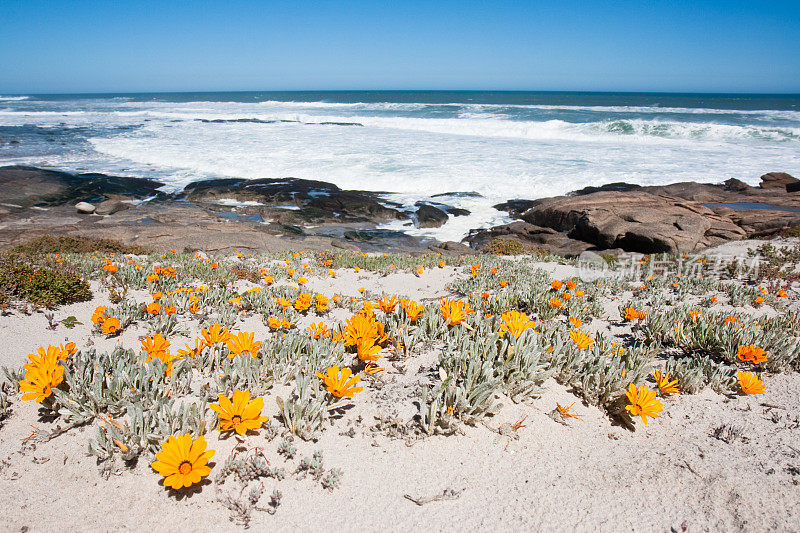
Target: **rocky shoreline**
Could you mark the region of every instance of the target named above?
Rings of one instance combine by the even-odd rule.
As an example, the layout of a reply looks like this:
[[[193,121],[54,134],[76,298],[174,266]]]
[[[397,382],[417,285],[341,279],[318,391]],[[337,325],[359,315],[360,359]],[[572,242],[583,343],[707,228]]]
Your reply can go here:
[[[219,252],[237,250],[268,252],[287,248],[385,250],[415,252],[430,250],[446,253],[484,252],[495,239],[513,239],[521,246],[571,256],[587,251],[658,253],[694,252],[729,241],[750,237],[770,237],[800,226],[800,181],[785,173],[765,173],[758,188],[733,179],[717,185],[689,182],[647,187],[618,182],[551,198],[510,200],[494,207],[517,220],[505,225],[471,231],[462,243],[438,241],[411,236],[403,232],[378,229],[384,223],[401,220],[404,227],[440,227],[452,217],[470,214],[445,203],[418,203],[413,211],[383,199],[381,193],[340,189],[331,183],[298,179],[215,179],[192,182],[178,193],[162,193],[163,184],[154,180],[91,174],[74,174],[32,167],[0,166],[0,250],[41,235],[52,234],[109,238],[153,248],[193,248]]]
[[[730,179],[721,184],[705,184],[688,182],[646,187],[624,183],[616,183],[580,190],[568,195],[534,200],[517,199],[495,206],[517,220],[509,224],[473,232],[464,240],[479,251],[495,238],[517,239],[527,245],[566,255],[578,255],[584,251],[659,253],[663,252],[676,253],[696,252],[731,240],[771,237],[800,226],[800,181],[785,173],[774,172],[763,175],[759,187],[753,187],[735,179]]]

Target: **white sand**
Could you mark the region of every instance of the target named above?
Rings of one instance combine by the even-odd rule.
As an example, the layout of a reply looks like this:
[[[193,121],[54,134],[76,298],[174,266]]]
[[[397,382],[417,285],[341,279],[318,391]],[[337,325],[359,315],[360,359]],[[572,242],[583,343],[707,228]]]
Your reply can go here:
[[[707,389],[696,395],[679,395],[665,399],[663,415],[633,432],[614,426],[601,410],[584,405],[564,387],[548,380],[542,397],[521,405],[504,400],[504,408],[484,425],[465,427],[463,434],[404,440],[369,431],[379,413],[407,422],[415,411],[410,398],[385,398],[379,383],[413,379],[386,363],[386,371],[362,381],[366,389],[356,397],[355,407],[326,429],[316,444],[295,440],[299,457],[323,449],[325,467],[343,469],[341,488],[329,492],[311,479],[264,480],[264,504],[275,485],[284,493],[276,515],[254,511],[251,527],[256,530],[361,531],[428,529],[461,530],[698,531],[795,531],[800,529],[800,381],[797,373],[768,376],[766,395],[726,398]],[[104,480],[86,445],[95,427],[72,430],[48,442],[24,441],[35,429],[50,431],[54,424],[38,420],[36,403],[21,401],[13,397],[13,412],[0,428],[0,529],[11,531],[92,530],[209,531],[242,529],[229,520],[230,512],[216,501],[226,489],[211,482],[187,497],[173,498],[159,483],[159,477],[145,463]],[[56,311],[56,320],[73,314],[85,325],[48,331],[43,314],[0,316],[0,365],[20,366],[37,346],[73,340],[83,348],[89,338],[90,315],[95,306],[107,303],[107,296],[97,291],[94,301],[64,307]],[[437,298],[449,294],[446,285],[457,273],[452,268],[428,270],[421,278],[402,272],[383,277],[341,268],[339,278],[311,278],[308,286],[319,292],[357,295],[356,288],[421,299]],[[212,480],[237,442],[235,438],[221,439],[215,429],[205,436],[215,453]],[[275,452],[281,437],[269,442],[261,435],[245,437],[244,446],[261,447],[273,466],[283,466],[286,460]],[[119,343],[135,349],[144,331],[132,326],[115,340],[92,337],[99,351]],[[572,406],[583,418],[562,426],[547,415],[557,404]],[[458,492],[457,498],[418,506],[403,496],[432,497],[447,489]],[[710,435],[723,424],[740,428],[743,437],[728,444]],[[410,370],[435,363],[435,352],[415,353],[406,364]],[[240,326],[263,339],[268,331],[258,319],[249,318]],[[524,420],[516,439],[494,431],[502,424]],[[276,419],[275,389],[265,396],[265,414]],[[561,276],[569,275],[571,267],[548,265]],[[172,338],[173,351],[183,346],[183,339]],[[330,323],[347,315],[336,314],[323,320]],[[342,434],[351,426],[357,428],[353,437]],[[605,309],[614,313],[618,302],[611,302]],[[193,335],[199,332],[196,324],[188,323]],[[287,470],[298,462],[288,461]]]

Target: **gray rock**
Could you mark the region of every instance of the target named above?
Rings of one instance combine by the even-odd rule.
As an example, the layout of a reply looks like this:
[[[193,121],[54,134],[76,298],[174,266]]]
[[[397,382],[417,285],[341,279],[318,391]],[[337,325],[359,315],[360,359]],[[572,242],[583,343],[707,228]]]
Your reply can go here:
[[[724,182],[724,187],[726,191],[743,192],[747,191],[751,189],[751,187],[742,181],[735,178],[730,178]]]
[[[96,208],[94,212],[99,215],[111,215],[131,208],[133,206],[129,203],[126,203],[116,198],[112,198],[97,204]]]
[[[477,251],[464,244],[453,241],[446,241],[444,242],[429,246],[429,250],[439,253],[450,255],[464,255],[462,254],[474,255]]]
[[[16,204],[26,207],[41,205],[46,206],[71,205],[77,202],[93,202],[112,195],[119,195],[130,198],[164,195],[156,190],[164,184],[148,179],[109,176],[101,174],[74,174],[21,166],[0,166],[0,196],[4,202]]]
[[[78,213],[85,214],[91,214],[95,212],[96,208],[94,205],[87,202],[78,202],[75,206]]]
[[[416,214],[419,228],[437,228],[442,226],[449,218],[446,212],[434,206],[427,204],[423,204],[418,207]]]
[[[604,191],[579,196],[550,198],[536,201],[535,205],[522,216],[523,220],[535,226],[547,227],[565,234],[572,239],[593,245],[599,249],[620,248],[629,252],[651,253],[668,252],[673,253],[692,252],[730,240],[744,237],[746,232],[728,218],[718,214],[698,203],[672,197],[656,195],[636,190],[625,192]]]

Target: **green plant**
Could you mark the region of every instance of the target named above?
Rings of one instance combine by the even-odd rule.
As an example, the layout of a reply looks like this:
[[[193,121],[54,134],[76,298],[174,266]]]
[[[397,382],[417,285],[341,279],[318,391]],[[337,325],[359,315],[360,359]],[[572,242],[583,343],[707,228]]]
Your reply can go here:
[[[96,251],[108,253],[110,252],[124,254],[148,255],[152,251],[137,245],[127,245],[115,240],[86,237],[56,236],[47,235],[32,240],[12,248],[10,252],[33,256],[45,254],[92,253]]]
[[[506,237],[497,237],[490,242],[486,247],[485,252],[487,253],[501,255],[518,255],[526,253],[526,245],[518,239]]]
[[[49,265],[32,263],[21,256],[13,255],[0,256],[0,292],[29,302],[36,305],[50,307],[87,300],[91,298],[91,293],[88,282],[77,274],[66,268],[54,263]]]

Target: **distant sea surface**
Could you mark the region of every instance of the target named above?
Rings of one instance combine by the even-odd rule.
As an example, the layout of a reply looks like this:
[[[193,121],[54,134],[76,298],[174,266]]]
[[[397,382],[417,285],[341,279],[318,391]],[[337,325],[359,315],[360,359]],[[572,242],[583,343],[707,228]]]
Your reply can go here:
[[[419,234],[458,239],[470,228],[504,222],[503,214],[490,206],[512,198],[534,198],[556,195],[587,186],[622,181],[646,185],[688,180],[717,183],[732,176],[755,185],[762,173],[779,170],[800,176],[800,95],[735,95],[709,94],[425,91],[327,91],[323,92],[245,92],[46,95],[0,95],[0,164],[24,164],[65,170],[157,178],[173,191],[192,181],[215,177],[264,178],[294,177],[332,182],[343,188],[388,192],[387,199],[411,206],[416,202],[438,201],[471,210],[472,216],[452,218],[441,230],[416,230]],[[433,196],[454,191],[477,195]]]

